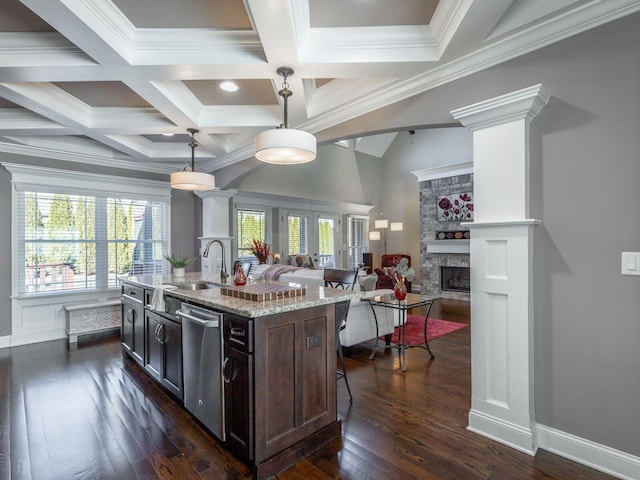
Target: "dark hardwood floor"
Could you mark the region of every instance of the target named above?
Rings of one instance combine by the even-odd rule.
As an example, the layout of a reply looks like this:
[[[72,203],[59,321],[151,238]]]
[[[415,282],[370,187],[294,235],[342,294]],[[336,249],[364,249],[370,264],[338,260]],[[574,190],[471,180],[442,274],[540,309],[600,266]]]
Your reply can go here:
[[[79,350],[68,351],[64,340],[0,350],[0,479],[33,480],[136,479],[250,479],[249,470],[226,451],[170,397],[143,374],[139,368],[121,354],[119,338],[112,335],[81,340]],[[424,349],[413,349],[408,352],[408,372],[400,373],[396,351],[379,352],[374,361],[368,360],[369,351],[364,345],[353,348],[346,367],[354,399],[350,405],[344,382],[338,381],[338,412],[343,421],[343,436],[277,476],[278,480],[319,479],[584,479],[597,480],[611,477],[541,450],[534,458],[465,430],[470,403],[470,328],[466,328],[430,342],[437,359],[430,361]],[[430,316],[469,323],[468,303],[443,300],[435,304]]]

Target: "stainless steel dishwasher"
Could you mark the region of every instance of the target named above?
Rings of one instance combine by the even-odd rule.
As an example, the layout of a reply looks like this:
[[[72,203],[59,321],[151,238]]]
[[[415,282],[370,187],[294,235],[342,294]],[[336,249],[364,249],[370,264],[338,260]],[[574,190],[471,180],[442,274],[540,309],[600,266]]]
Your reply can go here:
[[[209,310],[183,302],[177,314],[182,320],[183,360],[184,406],[190,412],[221,441],[225,441],[224,406],[224,390],[222,378],[222,361],[224,353],[223,342],[223,314]]]

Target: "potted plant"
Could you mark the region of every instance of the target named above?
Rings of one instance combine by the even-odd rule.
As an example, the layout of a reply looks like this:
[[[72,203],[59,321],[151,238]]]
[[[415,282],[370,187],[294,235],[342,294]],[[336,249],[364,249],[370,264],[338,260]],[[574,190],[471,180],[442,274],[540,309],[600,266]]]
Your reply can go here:
[[[177,277],[181,277],[185,275],[185,267],[197,259],[196,257],[184,256],[182,250],[182,248],[177,256],[172,252],[171,256],[168,255],[164,255],[164,258],[170,263],[173,268],[173,275]]]

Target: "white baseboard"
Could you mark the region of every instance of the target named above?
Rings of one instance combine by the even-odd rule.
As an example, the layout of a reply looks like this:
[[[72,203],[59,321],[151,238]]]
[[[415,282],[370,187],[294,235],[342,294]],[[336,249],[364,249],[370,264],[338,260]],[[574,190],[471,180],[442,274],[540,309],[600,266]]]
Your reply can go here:
[[[495,417],[483,413],[476,410],[470,410],[469,415],[469,423],[467,430],[481,435],[506,445],[524,453],[534,456],[537,449],[537,445],[534,431],[522,427]]]
[[[57,330],[55,331],[49,331],[41,332],[36,334],[32,332],[28,334],[18,335],[12,335],[10,342],[11,342],[10,346],[18,346],[54,340],[63,339],[67,338],[66,332],[63,330]]]
[[[6,348],[11,346],[11,336],[4,336],[0,337],[0,348]]]
[[[543,425],[537,424],[538,447],[563,457],[624,480],[635,480],[640,479],[640,458],[582,438]]]

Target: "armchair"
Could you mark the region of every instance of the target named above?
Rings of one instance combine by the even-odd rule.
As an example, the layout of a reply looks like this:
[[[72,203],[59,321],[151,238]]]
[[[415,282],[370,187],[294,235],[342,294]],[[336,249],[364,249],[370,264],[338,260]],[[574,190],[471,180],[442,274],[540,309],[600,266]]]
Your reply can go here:
[[[373,269],[378,276],[378,280],[376,284],[376,289],[393,289],[395,284],[394,280],[388,273],[388,269],[391,267],[395,267],[401,258],[407,258],[409,268],[411,265],[411,256],[405,254],[398,253],[394,254],[384,254],[381,258],[381,267]],[[407,288],[407,291],[411,292],[412,286],[411,282],[405,280],[405,284]]]

